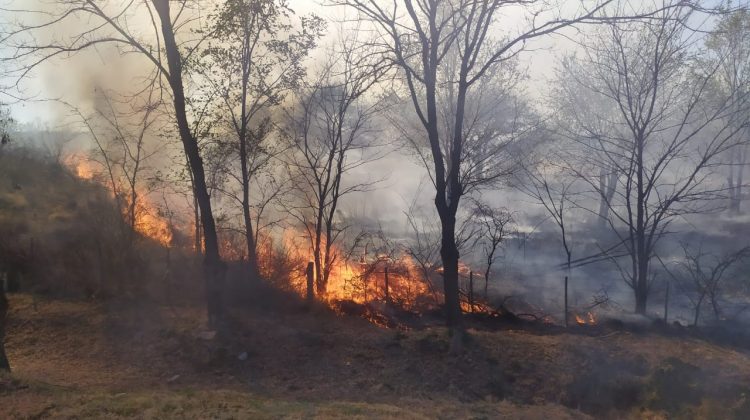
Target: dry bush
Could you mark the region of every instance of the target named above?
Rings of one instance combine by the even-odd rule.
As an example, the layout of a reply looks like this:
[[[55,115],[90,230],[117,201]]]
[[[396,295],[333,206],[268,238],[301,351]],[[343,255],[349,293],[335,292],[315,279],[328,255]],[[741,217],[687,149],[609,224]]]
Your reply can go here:
[[[282,241],[275,241],[272,237],[263,235],[258,239],[258,260],[260,272],[262,277],[277,287],[284,290],[300,291],[304,290],[305,278],[305,270],[308,261],[298,252]]]

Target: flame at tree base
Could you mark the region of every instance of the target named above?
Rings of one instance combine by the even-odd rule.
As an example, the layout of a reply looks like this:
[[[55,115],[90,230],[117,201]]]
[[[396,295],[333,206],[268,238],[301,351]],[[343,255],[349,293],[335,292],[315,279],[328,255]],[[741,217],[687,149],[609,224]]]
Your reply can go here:
[[[575,319],[577,325],[581,326],[590,325],[596,325],[597,321],[596,322],[596,318],[592,312],[587,312],[585,316],[586,317],[583,317],[577,314],[574,315]]]
[[[349,302],[358,305],[367,305],[385,302],[402,309],[413,310],[420,308],[434,307],[436,303],[436,294],[432,292],[429,282],[416,263],[409,255],[402,253],[396,256],[390,256],[374,254],[362,255],[355,261],[347,260],[336,245],[332,247],[332,254],[336,256],[330,266],[324,293],[317,294],[315,278],[313,290],[316,300],[321,301],[339,313],[342,307],[342,302]],[[274,249],[279,253],[283,253],[287,260],[295,262],[294,270],[289,274],[288,285],[303,298],[307,295],[306,268],[309,262],[314,264],[315,259],[309,240],[304,233],[288,230],[278,240],[277,249],[270,243],[260,249],[259,258],[261,269],[274,263]],[[265,270],[269,275],[271,270]]]

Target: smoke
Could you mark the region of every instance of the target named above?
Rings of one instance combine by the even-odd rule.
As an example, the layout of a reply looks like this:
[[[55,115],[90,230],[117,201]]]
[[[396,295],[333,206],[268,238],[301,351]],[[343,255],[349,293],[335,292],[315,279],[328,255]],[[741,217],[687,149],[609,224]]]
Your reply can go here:
[[[84,116],[109,112],[105,94],[118,98],[116,110],[124,126],[135,126],[140,117],[131,105],[145,102],[143,88],[154,71],[154,65],[141,54],[130,52],[110,42],[66,57],[61,56],[42,63],[23,84],[23,90],[36,99],[14,109],[15,117],[23,122],[42,121],[70,129],[79,134],[67,147],[70,154],[86,153],[94,147],[79,116],[72,114],[70,108],[57,102],[59,98],[79,109]],[[518,234],[507,241],[502,258],[495,269],[496,277],[490,280],[490,290],[497,296],[518,296],[541,306],[556,308],[561,306],[564,271],[559,267],[564,257],[556,225],[548,221],[540,224],[545,216],[544,209],[520,192],[503,185],[477,193],[493,207],[505,207],[514,213],[518,232],[533,233],[529,238]],[[390,153],[347,174],[349,184],[380,179],[369,191],[353,193],[342,200],[341,212],[353,229],[382,228],[394,237],[409,241],[410,233],[404,212],[415,202],[421,210],[422,217],[435,219],[434,194],[428,175],[428,169],[408,148],[402,134],[384,121],[378,121]],[[632,292],[621,278],[619,271],[610,260],[575,269],[571,276],[571,300],[574,305],[585,305],[595,295],[606,292],[613,304],[629,310],[632,305]],[[534,41],[530,52],[521,56],[520,67],[530,71],[520,90],[530,93],[535,106],[544,108],[543,93],[548,89],[554,57],[550,49],[561,55],[576,49],[575,43],[567,38],[573,30],[560,37]],[[167,97],[160,120],[146,136],[146,147],[151,155],[148,167],[152,174],[175,172],[182,163],[179,158],[181,151],[170,130],[168,112],[170,104]],[[718,250],[729,250],[733,245],[726,239],[739,237],[737,219],[717,221],[711,217],[694,216],[672,226],[675,231],[700,231],[700,237],[691,239],[711,242]],[[573,215],[571,235],[575,255],[581,257],[594,253],[611,238],[591,234],[592,220],[584,211]],[[81,19],[67,19],[37,32],[38,40],[69,40],[97,22]],[[128,17],[129,25],[144,43],[153,41],[153,30],[141,6],[133,10]],[[483,264],[481,252],[475,250],[462,254],[462,261],[480,271]],[[173,194],[168,196],[175,211],[188,217],[190,209],[182,195]],[[291,6],[299,15],[322,10],[309,1],[291,1]],[[661,250],[666,261],[680,256],[674,244],[680,238],[674,235]],[[49,7],[51,3],[40,0],[19,2],[26,9]],[[218,213],[229,213],[234,204],[226,199],[218,204]],[[113,134],[100,119],[96,127],[103,136]],[[323,58],[322,48],[313,54],[310,65]],[[45,16],[29,15],[30,23],[39,23]],[[339,12],[324,8],[323,13],[340,17]],[[658,279],[668,276],[668,272],[659,272]]]

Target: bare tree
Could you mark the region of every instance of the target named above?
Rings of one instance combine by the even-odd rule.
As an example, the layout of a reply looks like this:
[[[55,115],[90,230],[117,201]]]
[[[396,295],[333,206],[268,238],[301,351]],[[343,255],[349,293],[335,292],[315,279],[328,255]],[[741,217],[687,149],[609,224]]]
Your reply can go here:
[[[360,50],[349,40],[343,40],[339,51],[331,54],[316,80],[299,93],[297,106],[290,111],[289,134],[293,149],[288,163],[292,174],[292,183],[295,187],[295,202],[289,208],[290,212],[303,226],[309,239],[315,265],[316,294],[321,298],[325,296],[328,280],[334,264],[338,257],[334,245],[345,228],[337,222],[342,197],[352,193],[369,189],[377,181],[350,182],[345,174],[382,156],[374,151],[374,129],[372,118],[381,108],[381,101],[364,95],[376,84],[387,69],[387,63],[365,50]]]
[[[737,92],[727,95],[712,95],[711,82],[719,69],[719,64],[703,65],[689,57],[698,33],[685,31],[692,11],[684,6],[663,10],[646,21],[611,24],[582,44],[584,56],[578,63],[586,72],[586,77],[576,77],[578,89],[590,91],[613,103],[619,111],[610,122],[617,129],[592,141],[579,141],[581,156],[587,156],[586,162],[569,167],[586,184],[597,199],[608,196],[608,187],[600,185],[599,178],[602,170],[617,172],[619,185],[608,203],[610,218],[607,222],[630,258],[628,267],[622,266],[613,258],[627,283],[635,293],[635,313],[645,314],[650,284],[650,262],[656,251],[656,244],[667,234],[674,219],[688,214],[712,211],[726,190],[712,178],[719,156],[737,146],[736,135],[747,119],[737,108]]]
[[[119,293],[125,292],[125,277],[138,277],[137,271],[142,269],[142,257],[137,246],[138,239],[145,236],[157,241],[166,246],[171,246],[172,235],[171,226],[153,222],[157,220],[156,207],[149,202],[149,196],[158,182],[154,168],[150,164],[160,148],[153,141],[156,129],[158,102],[154,102],[154,83],[146,94],[139,97],[119,97],[113,92],[97,88],[96,107],[92,114],[86,116],[81,109],[64,102],[75,118],[79,118],[94,146],[89,154],[90,158],[72,163],[88,167],[86,176],[91,176],[106,186],[113,195],[117,211],[122,221],[113,225],[111,231],[92,230],[91,237],[97,251],[99,272],[99,287],[104,287],[106,278],[114,277],[120,280],[116,283]],[[116,276],[106,276],[104,267],[127,274]],[[107,249],[107,242],[118,243],[115,255]],[[115,238],[103,238],[107,233]]]
[[[683,272],[682,280],[688,284],[684,286],[694,309],[693,325],[697,326],[700,317],[701,309],[707,298],[713,310],[714,317],[718,320],[722,316],[719,302],[721,288],[726,272],[736,264],[750,256],[750,247],[744,247],[734,252],[719,256],[705,252],[701,245],[693,251],[686,243],[681,244],[684,255],[684,260],[678,264]]]
[[[594,156],[585,155],[580,157],[585,161],[595,160],[598,164],[598,185],[597,189],[600,193],[597,213],[599,226],[606,229],[609,218],[609,204],[613,200],[618,187],[620,175],[616,167],[607,164],[607,154],[616,152],[622,145],[616,141],[617,126],[615,122],[620,111],[615,103],[596,91],[579,89],[579,83],[587,77],[588,67],[580,65],[576,54],[563,58],[556,72],[556,79],[552,88],[551,101],[554,107],[553,124],[554,129],[559,138],[558,143],[576,143],[590,144],[586,149],[588,153],[594,153]],[[557,146],[552,160],[576,161],[577,156],[563,153],[565,147]]]
[[[485,260],[485,269],[484,276],[485,280],[484,289],[484,295],[485,301],[488,297],[488,285],[492,272],[492,268],[498,256],[497,254],[503,244],[509,233],[509,227],[513,222],[512,214],[506,209],[502,208],[494,208],[482,202],[476,201],[473,213],[473,223],[480,225],[480,230],[478,241],[481,245]]]
[[[370,20],[379,31],[384,54],[397,65],[414,110],[428,140],[424,163],[431,170],[436,191],[435,204],[441,223],[441,256],[443,264],[446,319],[454,334],[451,351],[460,350],[463,331],[459,298],[458,264],[459,254],[456,244],[456,217],[461,197],[472,190],[493,184],[512,171],[514,160],[508,159],[509,143],[526,124],[528,115],[520,115],[513,130],[505,135],[490,132],[490,144],[483,148],[468,147],[471,141],[480,137],[472,134],[472,120],[467,106],[491,79],[493,72],[523,51],[528,41],[577,23],[597,20],[598,15],[610,1],[596,2],[590,10],[583,6],[572,14],[565,13],[561,6],[542,1],[525,2],[521,9],[529,15],[528,26],[501,39],[493,39],[491,34],[503,13],[518,4],[499,0],[436,0],[426,1],[330,0],[330,4],[347,5],[361,13],[363,19]],[[451,132],[447,135],[440,132],[446,116]],[[447,86],[449,93],[443,97],[446,105],[441,105],[440,88]],[[441,108],[451,111],[446,115],[441,115]],[[480,164],[482,170],[472,170]],[[470,159],[473,154],[479,159]]]
[[[750,81],[750,13],[745,8],[724,15],[709,37],[706,43],[711,55],[710,59],[718,62],[720,68],[716,75],[717,88],[724,95],[734,95],[733,103],[738,113],[745,106],[747,86]],[[750,133],[747,127],[742,127],[736,134],[738,146],[732,149],[725,158],[726,162],[729,203],[728,208],[730,212],[739,213],[744,196],[743,190],[745,186],[744,174],[747,163],[747,139]],[[737,125],[744,122],[733,117],[729,122]]]
[[[184,63],[201,43],[202,38],[190,43],[187,37],[178,41],[177,34],[180,30],[187,31],[195,20],[195,13],[190,13],[192,5],[201,8],[200,2],[190,1],[151,0],[142,2],[124,1],[67,0],[54,2],[44,10],[32,10],[22,6],[7,12],[17,19],[4,34],[4,42],[9,53],[2,58],[3,63],[14,67],[13,74],[19,82],[42,63],[57,58],[66,58],[82,51],[107,45],[119,48],[124,53],[137,53],[152,65],[163,94],[171,96],[173,104],[173,114],[194,184],[194,190],[200,213],[204,244],[204,259],[209,323],[214,324],[221,316],[220,296],[225,268],[221,260],[210,196],[206,182],[203,163],[197,139],[191,127],[186,98]],[[77,33],[49,40],[34,37],[40,31],[65,31],[69,28],[81,28]],[[147,25],[130,26],[132,20],[147,21]]]
[[[229,179],[239,184],[241,192],[237,194],[224,185],[221,190],[237,201],[242,210],[242,220],[247,247],[247,259],[251,278],[258,277],[258,265],[256,253],[257,233],[254,229],[250,191],[257,175],[276,156],[283,151],[279,142],[270,141],[274,131],[270,112],[283,101],[287,93],[298,85],[305,74],[302,61],[314,46],[323,26],[322,20],[314,16],[300,18],[300,29],[295,29],[294,13],[285,0],[230,0],[222,3],[211,17],[208,32],[211,38],[197,64],[209,94],[205,97],[214,99],[214,125],[232,134],[225,139],[224,133],[219,133],[216,145],[225,150],[218,154],[222,168],[226,171]],[[239,171],[234,168],[238,157]]]
[[[116,93],[99,89],[96,99],[97,105],[93,115],[84,115],[81,109],[66,103],[76,117],[80,118],[93,143],[92,158],[103,170],[104,182],[114,195],[117,204],[125,217],[129,231],[126,233],[132,243],[133,236],[141,227],[137,225],[139,213],[144,211],[141,195],[149,192],[149,178],[153,178],[153,167],[149,166],[150,161],[160,149],[146,144],[154,125],[158,119],[157,109],[160,104],[154,98],[154,87],[153,83],[144,99],[127,97],[120,100],[115,98]]]
[[[559,230],[561,244],[565,253],[566,259],[564,264],[568,277],[570,277],[572,260],[572,245],[570,235],[570,212],[577,206],[573,201],[575,178],[565,174],[565,169],[559,165],[547,161],[539,164],[539,169],[528,168],[524,171],[525,177],[519,183],[520,189],[543,207],[547,216],[553,220]]]

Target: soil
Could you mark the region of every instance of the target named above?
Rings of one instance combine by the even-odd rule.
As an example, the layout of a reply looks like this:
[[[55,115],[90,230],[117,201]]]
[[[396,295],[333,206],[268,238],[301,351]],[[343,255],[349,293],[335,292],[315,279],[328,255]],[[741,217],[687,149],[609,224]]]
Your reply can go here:
[[[637,330],[609,327],[540,328],[527,323],[508,323],[499,328],[486,328],[486,322],[471,324],[462,355],[448,355],[450,337],[445,329],[425,321],[418,329],[382,328],[356,316],[339,315],[324,307],[309,309],[302,303],[282,295],[261,295],[232,309],[228,323],[219,332],[207,331],[204,310],[186,305],[165,305],[147,302],[43,299],[26,294],[11,294],[6,346],[13,372],[0,378],[0,418],[515,418],[526,419],[573,418],[750,418],[750,351],[682,334],[668,334],[656,329]]]

